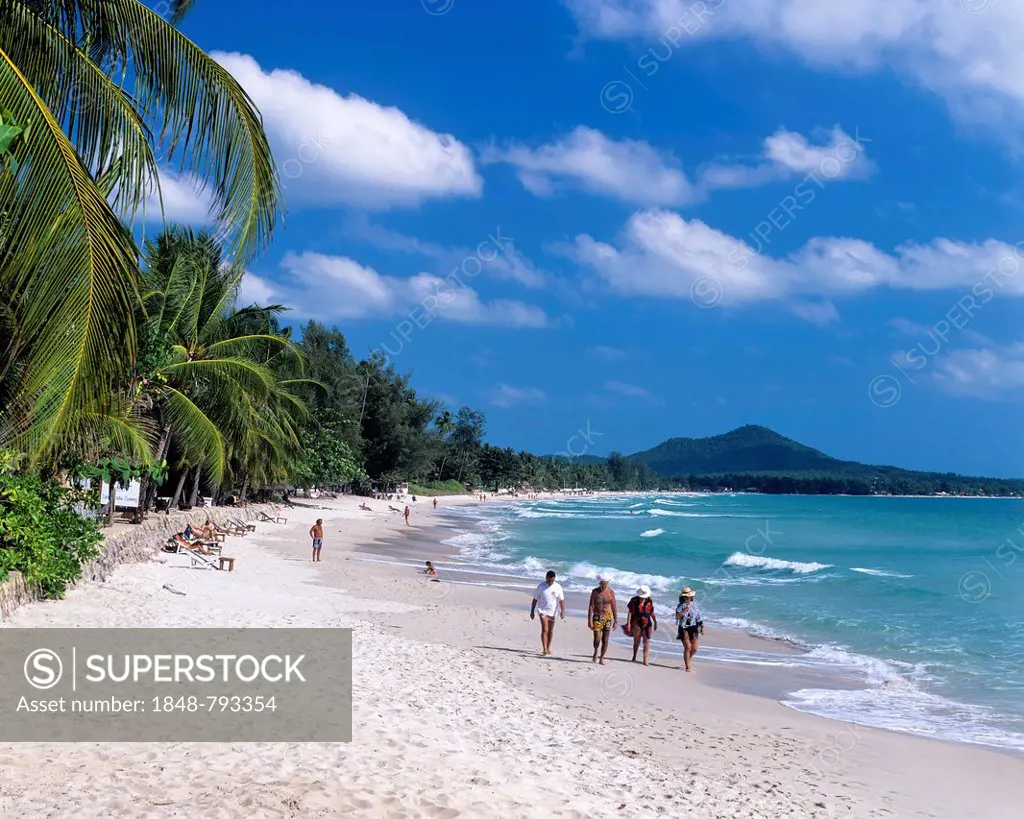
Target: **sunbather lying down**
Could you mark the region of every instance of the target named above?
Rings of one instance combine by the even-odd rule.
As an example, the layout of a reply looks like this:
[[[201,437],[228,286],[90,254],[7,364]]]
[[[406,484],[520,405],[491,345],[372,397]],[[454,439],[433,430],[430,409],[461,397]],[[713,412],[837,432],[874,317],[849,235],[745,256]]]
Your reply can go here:
[[[209,555],[213,554],[206,548],[206,542],[199,540],[187,540],[182,533],[177,533],[172,536],[172,540],[181,548],[192,550],[204,555]]]
[[[359,507],[360,510],[367,511],[372,511],[372,508],[370,507],[365,503],[361,503]]]
[[[402,512],[403,511],[398,509],[393,506],[389,505],[389,510],[392,512],[401,514]]]

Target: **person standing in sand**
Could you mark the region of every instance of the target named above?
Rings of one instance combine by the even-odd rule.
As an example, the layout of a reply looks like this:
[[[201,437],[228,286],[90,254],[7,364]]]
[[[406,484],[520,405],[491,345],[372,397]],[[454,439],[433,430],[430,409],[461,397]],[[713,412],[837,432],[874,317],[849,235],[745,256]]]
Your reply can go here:
[[[308,532],[312,540],[312,562],[322,562],[320,557],[323,538],[323,520],[318,518],[316,522]]]
[[[438,501],[436,497],[433,500],[433,508],[435,511],[438,507]]]
[[[552,655],[551,648],[556,612],[560,610],[561,619],[565,619],[565,597],[561,586],[555,581],[556,573],[548,570],[545,580],[538,585],[534,595],[530,613],[531,620],[535,619],[535,615],[539,615],[541,624],[542,656]]]
[[[600,662],[603,666],[610,637],[617,627],[617,605],[614,591],[609,586],[609,577],[602,573],[597,575],[598,587],[592,590],[588,607],[588,623],[593,632],[593,653],[592,662]],[[600,659],[597,657],[600,648]]]
[[[648,586],[642,584],[636,591],[636,595],[630,600],[627,609],[627,632],[633,636],[633,648],[632,661],[636,663],[640,642],[643,641],[643,664],[648,666],[650,642],[653,630],[657,630],[657,623],[653,600]]]
[[[404,511],[404,517],[406,526],[410,526],[410,521],[411,511],[410,507],[406,504]]]
[[[699,646],[699,638],[703,633],[704,628],[702,611],[695,599],[695,593],[690,587],[686,587],[681,591],[675,615],[678,626],[677,638],[683,642],[683,651],[684,667],[687,672],[691,672],[691,657],[697,653]]]

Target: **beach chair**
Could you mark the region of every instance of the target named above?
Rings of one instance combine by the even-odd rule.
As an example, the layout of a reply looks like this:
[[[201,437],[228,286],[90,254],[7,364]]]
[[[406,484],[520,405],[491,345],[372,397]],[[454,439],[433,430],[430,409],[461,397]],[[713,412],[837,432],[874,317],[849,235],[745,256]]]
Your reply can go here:
[[[280,516],[271,516],[260,510],[260,520],[267,522],[271,522],[281,524],[286,524],[288,519]]]
[[[230,518],[227,520],[244,534],[247,531],[256,532],[256,527],[255,525],[242,520],[239,518]]]
[[[225,525],[220,524],[212,520],[215,533],[221,541],[227,535],[242,536],[248,533],[247,530],[241,529],[235,524],[230,521]]]

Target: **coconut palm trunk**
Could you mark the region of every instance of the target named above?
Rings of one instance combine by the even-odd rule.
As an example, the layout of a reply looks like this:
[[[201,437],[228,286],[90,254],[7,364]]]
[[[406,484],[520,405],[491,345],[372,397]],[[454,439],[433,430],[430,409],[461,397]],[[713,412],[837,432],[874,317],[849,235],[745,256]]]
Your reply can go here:
[[[116,482],[112,481],[109,486],[109,502],[107,516],[107,526],[112,526],[115,513],[116,485]]]
[[[141,523],[144,519],[147,503],[147,496],[153,480],[147,475],[143,475],[140,479],[140,485],[139,496],[134,523]],[[161,430],[155,461],[158,463],[165,458],[169,447],[171,427],[165,424]]]
[[[182,495],[189,469],[184,467],[180,476],[175,490],[167,508],[167,514],[169,515],[173,509],[177,506]]]
[[[202,459],[196,467],[189,503],[190,506],[195,507],[197,503],[199,495],[201,478],[205,462]]]

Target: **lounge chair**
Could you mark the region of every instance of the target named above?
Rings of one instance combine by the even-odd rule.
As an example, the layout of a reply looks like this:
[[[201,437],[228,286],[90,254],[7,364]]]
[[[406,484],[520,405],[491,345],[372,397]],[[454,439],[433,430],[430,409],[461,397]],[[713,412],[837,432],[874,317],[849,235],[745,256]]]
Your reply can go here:
[[[260,520],[267,522],[272,522],[282,524],[287,524],[287,518],[279,516],[271,516],[260,510]]]
[[[243,533],[246,531],[256,532],[256,527],[254,524],[244,521],[239,518],[229,518],[228,522],[232,524]]]

